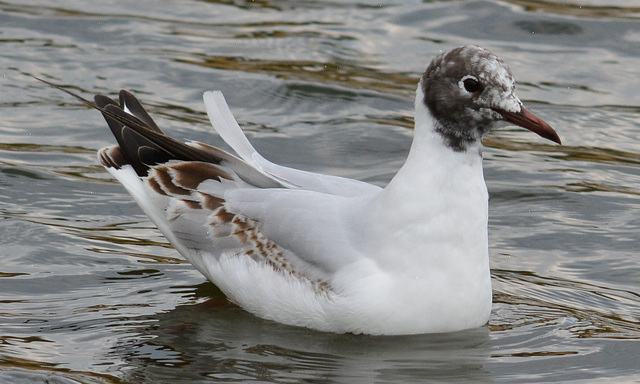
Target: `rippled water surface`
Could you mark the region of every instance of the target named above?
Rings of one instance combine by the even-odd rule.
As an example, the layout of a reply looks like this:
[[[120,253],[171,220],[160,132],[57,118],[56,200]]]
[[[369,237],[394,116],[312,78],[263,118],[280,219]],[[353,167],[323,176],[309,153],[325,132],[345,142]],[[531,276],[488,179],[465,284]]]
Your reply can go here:
[[[0,3],[0,381],[78,383],[316,382],[627,382],[640,380],[640,97],[640,9],[635,1],[344,1],[76,1],[12,0]],[[485,174],[490,194],[490,247],[494,293],[493,315],[487,327],[455,334],[388,337],[325,334],[259,320],[227,302],[220,291],[180,258],[129,197],[96,161],[95,150],[114,142],[100,116],[64,94],[32,79],[31,75],[66,84],[85,95],[131,89],[145,102],[161,127],[173,136],[223,145],[209,126],[200,97],[205,90],[220,88],[254,144],[270,160],[294,167],[352,177],[384,186],[402,164],[412,138],[413,93],[419,76],[430,59],[442,50],[470,42],[488,47],[507,61],[519,82],[519,94],[528,106],[557,129],[565,144],[559,147],[519,128],[495,130],[485,141]]]

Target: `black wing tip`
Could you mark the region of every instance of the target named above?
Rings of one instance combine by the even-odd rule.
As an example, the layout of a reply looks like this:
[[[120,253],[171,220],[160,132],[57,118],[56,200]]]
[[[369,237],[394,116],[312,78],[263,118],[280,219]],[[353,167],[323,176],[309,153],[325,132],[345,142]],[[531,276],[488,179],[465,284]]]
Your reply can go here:
[[[95,95],[93,102],[53,82],[35,77],[39,81],[58,89],[70,95],[102,113],[118,144],[117,146],[108,147],[100,151],[98,155],[100,161],[104,166],[118,169],[127,164],[131,165],[140,177],[147,176],[150,168],[172,160],[209,162],[217,164],[232,156],[221,151],[213,151],[189,145],[168,136],[161,131],[138,99],[130,92],[124,89],[119,92],[118,102],[103,94]]]
[[[155,149],[155,153],[163,152],[162,146],[154,143],[152,139],[146,137],[145,132],[152,131],[157,135],[164,135],[153,121],[137,98],[125,90],[120,90],[120,104],[105,94],[95,94],[93,102],[67,89],[63,86],[34,76],[35,79],[64,92],[79,100],[84,104],[101,112],[118,144],[117,146],[107,147],[99,151],[98,158],[105,167],[118,169],[127,164],[131,165],[141,177],[147,175],[149,167],[140,156],[140,146],[150,146]],[[165,154],[164,156],[155,155],[158,159],[171,157]],[[150,157],[149,151],[143,151],[146,158]],[[134,110],[129,113],[124,109],[130,107]]]
[[[94,101],[99,107],[104,108],[108,105],[118,105],[116,101],[109,97],[105,95],[101,94],[96,94],[94,97]]]
[[[122,88],[119,93],[119,99],[121,108],[127,108],[131,114],[147,125],[147,128],[159,133],[163,133],[136,96],[130,92]]]

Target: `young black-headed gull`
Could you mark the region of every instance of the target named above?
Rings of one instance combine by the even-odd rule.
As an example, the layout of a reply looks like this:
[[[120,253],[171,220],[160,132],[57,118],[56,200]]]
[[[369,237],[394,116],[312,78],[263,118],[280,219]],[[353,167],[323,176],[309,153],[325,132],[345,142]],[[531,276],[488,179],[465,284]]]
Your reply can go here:
[[[456,331],[485,325],[489,319],[492,299],[488,252],[488,195],[482,171],[482,138],[491,128],[510,122],[560,144],[556,131],[525,108],[514,92],[515,81],[508,67],[494,53],[476,46],[463,46],[436,56],[425,71],[416,91],[414,140],[405,164],[385,188],[350,179],[307,172],[275,165],[256,152],[239,127],[220,92],[205,92],[204,101],[212,126],[233,149],[237,156],[200,142],[181,142],[164,135],[135,97],[123,89],[118,103],[105,96],[97,95],[93,107],[101,111],[119,144],[99,150],[99,160],[125,188],[178,251],[239,306],[260,317],[287,324],[340,333],[407,334]]]

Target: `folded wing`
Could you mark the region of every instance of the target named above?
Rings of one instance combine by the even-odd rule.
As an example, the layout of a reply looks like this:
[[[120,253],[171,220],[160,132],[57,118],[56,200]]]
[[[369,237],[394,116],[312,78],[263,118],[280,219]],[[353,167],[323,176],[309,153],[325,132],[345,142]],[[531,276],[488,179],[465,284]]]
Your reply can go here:
[[[341,178],[315,174],[278,166],[262,158],[248,142],[219,93],[210,96],[218,99],[208,111],[227,141],[242,159],[219,149],[199,142],[184,143],[166,136],[153,121],[136,98],[126,91],[121,91],[119,103],[105,96],[95,96],[95,107],[101,111],[118,143],[99,152],[99,159],[109,172],[120,181],[177,250],[207,277],[211,278],[208,263],[224,255],[245,256],[270,265],[275,269],[307,280],[318,290],[328,289],[332,274],[343,265],[359,258],[359,250],[344,249],[351,235],[350,223],[340,221],[337,211],[347,211],[354,206],[354,196],[366,196],[379,188],[368,184]],[[316,226],[330,229],[321,236],[308,229]]]

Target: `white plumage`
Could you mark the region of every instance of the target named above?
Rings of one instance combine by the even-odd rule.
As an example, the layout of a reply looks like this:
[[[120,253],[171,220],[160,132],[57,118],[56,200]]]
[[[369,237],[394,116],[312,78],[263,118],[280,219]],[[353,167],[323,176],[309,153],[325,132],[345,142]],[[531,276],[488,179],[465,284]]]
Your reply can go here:
[[[119,103],[100,95],[93,106],[102,111],[119,144],[100,150],[99,158],[111,174],[118,179],[178,251],[237,304],[253,314],[274,321],[326,331],[378,334],[406,334],[455,331],[484,325],[489,320],[492,294],[489,267],[487,226],[488,197],[482,171],[482,137],[491,127],[506,122],[515,123],[554,141],[560,141],[552,128],[523,107],[513,91],[514,81],[506,65],[487,50],[469,45],[442,54],[434,59],[423,76],[416,93],[415,137],[406,163],[384,189],[360,181],[302,171],[275,165],[256,152],[240,129],[221,92],[206,92],[203,99],[212,125],[240,158],[200,142],[181,143],[164,135],[132,95],[122,90]]]

